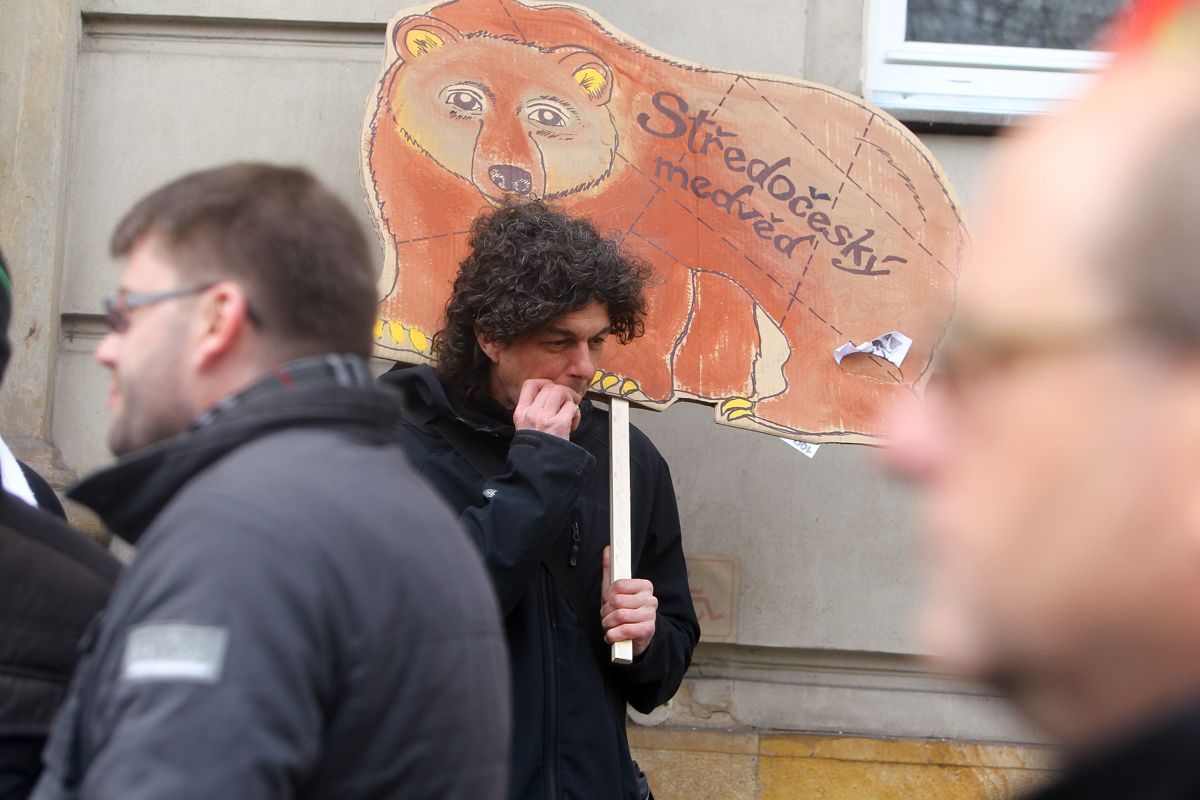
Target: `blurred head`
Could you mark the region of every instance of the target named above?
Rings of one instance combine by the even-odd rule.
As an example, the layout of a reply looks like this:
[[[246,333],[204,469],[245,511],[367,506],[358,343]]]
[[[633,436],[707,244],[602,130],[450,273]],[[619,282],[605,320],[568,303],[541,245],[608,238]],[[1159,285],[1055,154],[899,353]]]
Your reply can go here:
[[[182,432],[196,416],[283,362],[303,356],[334,352],[370,355],[378,276],[361,228],[344,204],[305,171],[257,164],[239,164],[190,174],[162,187],[141,200],[118,225],[111,241],[112,255],[125,259],[118,292],[109,302],[110,332],[98,347],[95,357],[113,373],[111,449],[119,455]]]
[[[514,407],[525,380],[536,378],[549,379],[583,394],[603,360],[606,344],[613,338],[623,344],[642,334],[645,309],[644,286],[651,268],[623,253],[615,242],[601,237],[588,221],[569,217],[539,201],[514,202],[486,213],[476,221],[470,243],[471,252],[462,264],[446,308],[445,325],[433,340],[441,381],[474,400],[488,395],[507,407]]]
[[[1009,143],[994,171],[975,240],[973,263],[960,284],[959,318],[944,347],[943,376],[932,381],[925,405],[894,409],[892,465],[919,485],[933,584],[923,619],[927,646],[951,668],[1003,684],[1035,719],[1067,742],[1081,747],[1143,717],[1200,696],[1200,316],[1200,66],[1147,58],[1123,64],[1086,102]]]

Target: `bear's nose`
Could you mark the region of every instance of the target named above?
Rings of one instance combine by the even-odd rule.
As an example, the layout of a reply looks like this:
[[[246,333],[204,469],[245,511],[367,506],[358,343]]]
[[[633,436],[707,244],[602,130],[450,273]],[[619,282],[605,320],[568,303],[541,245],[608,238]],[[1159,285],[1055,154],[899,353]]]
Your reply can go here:
[[[528,194],[532,189],[532,176],[527,170],[513,165],[492,165],[487,173],[495,185],[502,191],[520,194]]]

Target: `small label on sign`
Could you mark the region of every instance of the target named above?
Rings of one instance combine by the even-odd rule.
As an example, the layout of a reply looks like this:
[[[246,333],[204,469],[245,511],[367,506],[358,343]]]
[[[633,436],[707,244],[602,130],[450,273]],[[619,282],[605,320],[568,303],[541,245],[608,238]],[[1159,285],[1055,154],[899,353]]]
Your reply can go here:
[[[810,459],[814,459],[820,447],[819,444],[783,438],[782,441],[798,451]]]

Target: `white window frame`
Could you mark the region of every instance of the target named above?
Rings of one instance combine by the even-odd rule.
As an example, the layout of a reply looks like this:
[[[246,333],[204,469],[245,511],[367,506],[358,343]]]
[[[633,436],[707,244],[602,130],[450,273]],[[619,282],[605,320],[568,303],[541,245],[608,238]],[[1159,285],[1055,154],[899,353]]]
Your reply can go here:
[[[867,61],[864,84],[866,98],[901,117],[927,118],[941,114],[995,115],[1013,117],[1042,113],[1084,92],[1097,71],[1109,62],[1111,55],[1105,52],[1054,49],[917,42],[905,41],[908,0],[869,0],[867,12]]]

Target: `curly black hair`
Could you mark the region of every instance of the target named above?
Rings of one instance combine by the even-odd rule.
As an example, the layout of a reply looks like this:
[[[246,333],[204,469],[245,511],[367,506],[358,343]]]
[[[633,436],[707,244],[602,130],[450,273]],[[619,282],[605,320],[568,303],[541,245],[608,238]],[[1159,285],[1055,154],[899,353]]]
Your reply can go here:
[[[435,334],[432,345],[440,380],[449,388],[477,401],[486,393],[490,361],[478,345],[476,331],[503,345],[595,300],[607,307],[613,334],[623,345],[643,334],[646,305],[644,289],[652,270],[647,263],[622,252],[617,242],[602,237],[590,221],[572,217],[537,199],[515,200],[482,215],[474,222],[470,242],[471,252],[462,263],[445,310],[445,326]]]

